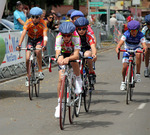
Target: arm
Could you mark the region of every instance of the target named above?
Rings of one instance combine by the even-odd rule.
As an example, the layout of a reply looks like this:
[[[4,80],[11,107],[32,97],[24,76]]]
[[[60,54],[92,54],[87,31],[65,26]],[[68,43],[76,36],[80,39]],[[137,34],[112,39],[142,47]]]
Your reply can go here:
[[[116,53],[120,52],[117,50],[122,47],[121,46],[125,43],[124,42],[123,40],[120,40],[116,48]]]
[[[23,25],[26,23],[20,18],[19,18],[17,19],[20,24]]]
[[[96,55],[97,53],[96,49],[95,44],[93,44],[91,45],[92,53],[93,61],[96,61],[97,57]]]
[[[148,48],[146,44],[146,42],[142,42],[144,43],[141,43],[144,49],[145,49],[145,53],[147,53]]]
[[[69,55],[71,56],[65,58],[64,60],[63,58],[62,65],[68,64],[68,62],[72,60],[76,60],[79,59],[79,53],[80,49],[75,49],[73,55]]]

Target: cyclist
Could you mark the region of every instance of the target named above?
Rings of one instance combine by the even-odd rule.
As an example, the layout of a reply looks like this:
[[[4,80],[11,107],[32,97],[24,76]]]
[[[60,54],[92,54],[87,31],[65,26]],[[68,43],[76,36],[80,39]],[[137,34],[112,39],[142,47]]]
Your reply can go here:
[[[36,48],[42,48],[43,52],[44,51],[46,50],[46,45],[48,40],[47,33],[47,26],[45,22],[41,17],[41,16],[43,12],[41,8],[37,7],[33,7],[30,11],[31,18],[26,21],[23,28],[24,29],[21,36],[18,47],[17,46],[16,50],[20,50],[21,45],[27,32],[28,32],[28,39],[27,48],[31,48],[31,46],[36,45]],[[42,59],[41,52],[40,50],[36,50],[36,54],[38,63],[39,71],[39,79],[44,79],[44,75],[42,71]],[[26,54],[26,59],[27,75],[25,85],[28,86],[29,86],[28,79],[28,69],[29,63],[30,51],[27,51]]]
[[[96,53],[97,53],[96,50],[95,44],[94,40],[87,30],[88,24],[89,26],[89,21],[84,17],[79,17],[74,23],[76,27],[76,29],[80,37],[81,41],[81,49],[80,54],[85,56],[86,57],[93,57],[93,61],[95,62],[97,58]],[[89,74],[92,74],[89,76],[93,77],[93,80],[95,80],[96,76],[94,71],[93,68],[92,60],[90,58],[88,61],[87,59],[89,70]]]
[[[145,54],[147,50],[146,42],[145,44],[145,38],[143,34],[139,29],[140,29],[140,23],[138,21],[134,20],[133,20],[129,22],[127,26],[128,28],[128,29],[123,35],[116,48],[116,52],[118,53],[119,52],[119,48],[121,48],[121,47],[125,42],[125,49],[141,50],[141,48],[140,44],[142,44],[143,48],[145,48]],[[126,70],[128,65],[129,59],[129,53],[125,52],[123,53],[123,57],[122,61],[123,65],[122,71],[123,81],[121,83],[120,90],[126,90],[125,78]],[[141,81],[140,76],[141,58],[141,54],[140,53],[136,53],[136,74],[137,82],[140,82]]]
[[[145,20],[146,26],[143,27],[142,32],[144,35],[146,39],[146,44],[148,48],[150,48],[150,14],[145,16]],[[149,76],[149,69],[148,71],[149,62],[150,50],[148,50],[146,54],[145,55],[145,65],[144,76],[147,77]]]
[[[59,96],[60,92],[62,77],[62,72],[63,66],[69,62],[71,60],[75,60],[79,59],[79,53],[81,46],[80,38],[78,34],[75,30],[76,29],[75,25],[71,22],[64,22],[60,25],[59,30],[59,32],[57,36],[56,37],[55,45],[56,55],[55,57],[58,59],[57,62],[59,65],[59,80],[57,89],[58,95],[58,104],[56,108],[55,115],[56,118],[59,118],[59,112],[60,106],[59,102],[60,100]],[[74,62],[71,63],[73,70],[76,76],[76,86],[75,93],[78,94],[82,92],[82,82],[80,74],[79,65],[78,63]]]
[[[77,18],[82,17],[84,17],[84,14],[80,11],[78,10],[76,10],[72,12],[70,17],[71,17],[73,24],[75,22]],[[87,30],[90,35],[91,33],[91,35],[93,38],[95,42],[96,43],[96,38],[94,34],[94,32],[90,26],[91,25],[87,25]],[[95,45],[96,45],[96,44],[95,44]]]

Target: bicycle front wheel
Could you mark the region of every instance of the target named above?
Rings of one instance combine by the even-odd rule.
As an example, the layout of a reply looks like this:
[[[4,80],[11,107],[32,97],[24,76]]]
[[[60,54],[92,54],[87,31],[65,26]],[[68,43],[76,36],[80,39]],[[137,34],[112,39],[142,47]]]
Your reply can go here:
[[[83,92],[84,102],[84,107],[86,112],[88,112],[90,107],[91,99],[92,91],[90,90],[88,78],[87,73],[84,78],[83,76],[83,88],[84,94]]]
[[[63,130],[64,128],[65,121],[66,111],[67,97],[67,78],[65,75],[62,81],[60,95],[60,117],[59,121],[60,125],[60,129]]]
[[[131,64],[130,62],[127,70],[127,77],[126,82],[127,86],[126,99],[126,104],[128,104],[129,97],[131,92]]]
[[[29,91],[29,99],[32,100],[33,96],[33,91],[35,86],[36,88],[36,85],[34,83],[34,66],[32,61],[29,61],[28,75],[29,87],[28,85]]]
[[[35,93],[36,97],[39,97],[40,85],[40,80],[38,78],[37,83],[35,89]]]
[[[76,95],[75,102],[75,107],[74,105],[75,109],[75,116],[78,117],[80,112],[81,104],[82,98],[82,94],[78,94],[80,95]]]

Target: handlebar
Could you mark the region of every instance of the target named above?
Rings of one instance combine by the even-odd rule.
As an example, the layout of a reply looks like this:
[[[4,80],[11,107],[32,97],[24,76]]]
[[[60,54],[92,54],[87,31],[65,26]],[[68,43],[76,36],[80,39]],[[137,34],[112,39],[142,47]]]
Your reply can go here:
[[[142,51],[138,50],[124,50],[119,48],[118,51],[119,51],[117,55],[119,61],[120,57],[120,52],[124,52],[135,53],[142,53],[143,55],[143,62],[144,60],[144,54],[145,50]]]
[[[53,61],[57,61],[59,59],[54,58],[50,58],[49,56],[49,72],[52,72],[51,67],[52,60]],[[81,60],[70,60],[69,63],[72,62],[81,62]]]

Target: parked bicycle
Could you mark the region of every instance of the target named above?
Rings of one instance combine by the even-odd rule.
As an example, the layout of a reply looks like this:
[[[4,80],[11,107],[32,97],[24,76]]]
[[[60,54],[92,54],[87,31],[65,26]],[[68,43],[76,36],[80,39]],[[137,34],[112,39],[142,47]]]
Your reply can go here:
[[[135,78],[135,64],[136,66],[135,61],[135,53],[143,53],[143,62],[144,60],[144,55],[143,51],[135,50],[119,50],[118,57],[119,60],[120,58],[120,52],[128,52],[130,53],[129,58],[129,63],[126,71],[125,82],[127,86],[126,93],[126,104],[130,103],[129,102],[129,100],[132,101],[133,91],[133,87],[134,89],[136,81]]]
[[[84,99],[84,107],[86,112],[88,112],[90,107],[91,99],[92,95],[92,91],[96,88],[94,88],[95,80],[92,76],[93,75],[89,74],[89,69],[87,63],[87,61],[85,60],[89,59],[93,59],[93,57],[81,57],[81,63],[82,67],[81,71],[81,75],[83,83],[83,93],[82,95]]]
[[[41,50],[41,48],[35,48],[35,46],[30,47],[32,48],[19,48],[22,50],[32,51],[31,52],[29,60],[28,76],[29,86],[28,85],[29,92],[29,99],[32,100],[33,98],[33,94],[35,90],[35,96],[37,97],[39,96],[40,86],[40,80],[38,76],[36,70],[37,72],[38,66],[36,56],[35,50]],[[19,56],[20,58],[20,54],[19,52]]]
[[[70,124],[72,124],[74,119],[74,115],[78,116],[81,105],[80,103],[81,101],[81,94],[77,95],[75,93],[75,76],[73,72],[73,70],[70,63],[73,62],[80,62],[80,60],[72,60],[74,61],[70,61],[67,65],[64,65],[64,69],[61,71],[63,72],[62,75],[62,80],[60,94],[60,116],[59,121],[61,130],[65,129],[64,128],[65,123],[65,119],[67,108],[69,113],[69,118]],[[51,58],[51,60],[56,61],[56,59],[55,58]],[[51,72],[51,65],[49,71]],[[51,64],[51,61],[50,62]]]

